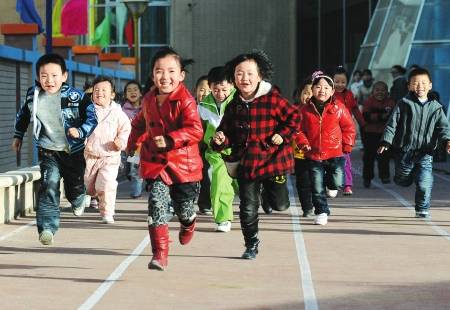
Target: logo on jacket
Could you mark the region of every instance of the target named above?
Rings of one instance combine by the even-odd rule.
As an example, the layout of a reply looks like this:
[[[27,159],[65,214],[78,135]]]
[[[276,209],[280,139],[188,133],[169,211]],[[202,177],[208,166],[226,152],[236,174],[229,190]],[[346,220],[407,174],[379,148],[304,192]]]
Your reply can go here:
[[[77,92],[73,91],[68,94],[68,99],[70,103],[74,103],[80,101],[81,97],[81,95]]]

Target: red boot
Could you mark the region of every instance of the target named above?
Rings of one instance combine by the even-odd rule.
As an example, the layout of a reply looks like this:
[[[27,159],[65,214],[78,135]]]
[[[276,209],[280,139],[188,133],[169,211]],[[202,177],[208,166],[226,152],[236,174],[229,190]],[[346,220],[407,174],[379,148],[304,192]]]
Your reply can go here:
[[[182,245],[186,245],[187,244],[192,240],[195,228],[195,224],[196,220],[194,217],[194,219],[190,225],[188,226],[184,226],[184,225],[180,223],[179,240],[179,241]]]
[[[148,265],[148,269],[164,270],[168,265],[169,237],[168,224],[164,225],[160,225],[155,227],[149,225],[149,232],[151,243],[153,256],[152,259]]]

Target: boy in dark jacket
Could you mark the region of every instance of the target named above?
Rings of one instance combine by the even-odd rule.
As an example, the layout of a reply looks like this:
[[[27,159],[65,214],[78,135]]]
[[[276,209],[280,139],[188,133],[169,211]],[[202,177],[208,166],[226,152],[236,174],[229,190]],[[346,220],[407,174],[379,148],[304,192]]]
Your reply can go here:
[[[59,187],[60,179],[64,177],[64,187],[66,196],[72,206],[73,212],[76,216],[81,216],[84,210],[86,199],[84,181],[85,162],[83,153],[85,139],[90,135],[97,125],[97,121],[94,107],[90,99],[81,92],[65,84],[68,75],[64,59],[56,54],[46,54],[39,58],[36,64],[36,73],[39,80],[37,85],[29,88],[26,95],[25,102],[18,113],[16,118],[14,139],[12,145],[13,150],[18,152],[22,145],[23,138],[31,121],[33,122],[33,134],[39,153],[41,178],[36,217],[40,243],[50,246],[53,242],[53,237],[59,227],[60,209],[60,192]]]
[[[403,186],[408,186],[415,182],[416,184],[415,205],[416,217],[428,218],[433,182],[432,168],[433,154],[438,142],[446,143],[446,151],[450,154],[450,131],[448,122],[441,104],[435,100],[427,98],[432,86],[431,76],[425,68],[419,68],[411,71],[408,78],[409,94],[398,102],[389,119],[383,135],[381,145],[378,149],[378,154],[382,153],[392,146],[395,157],[395,170],[394,183]]]

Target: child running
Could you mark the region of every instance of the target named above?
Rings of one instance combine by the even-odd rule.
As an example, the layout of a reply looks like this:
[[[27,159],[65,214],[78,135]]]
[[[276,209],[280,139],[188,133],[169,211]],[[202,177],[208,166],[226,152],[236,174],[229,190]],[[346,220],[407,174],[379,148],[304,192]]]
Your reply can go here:
[[[234,93],[236,91],[228,77],[226,72],[225,67],[213,67],[208,74],[208,84],[212,92],[200,102],[199,113],[204,123],[205,130],[204,139],[205,144],[208,146],[205,152],[205,158],[208,162],[210,166],[208,173],[211,180],[211,196],[210,198],[214,216],[215,223],[217,224],[216,231],[223,232],[230,232],[233,216],[233,208],[232,204],[235,196],[235,190],[233,184],[233,180],[228,174],[222,155],[230,155],[231,149],[226,149],[221,152],[215,152],[209,145],[224,114],[225,109],[233,98]]]
[[[348,77],[347,71],[341,66],[338,66],[335,71],[333,78],[334,83],[335,87],[335,91],[334,96],[336,101],[342,103],[346,107],[350,114],[354,116],[358,123],[362,131],[365,125],[365,121],[359,109],[356,101],[351,91],[347,89]],[[350,153],[344,153],[345,162],[344,169],[344,182],[343,195],[352,195],[353,193],[352,187],[353,183],[352,166]],[[337,194],[337,190],[327,190],[328,197],[334,198]]]
[[[312,76],[312,88],[313,96],[309,102],[300,112],[301,116],[301,120],[298,134],[295,141],[299,148],[306,152],[306,156],[309,161],[309,171],[311,180],[312,200],[315,210],[316,217],[313,223],[319,225],[326,225],[330,214],[324,187],[324,174],[328,174],[333,186],[338,189],[342,186],[343,181],[344,153],[350,153],[354,144],[355,136],[355,129],[351,115],[343,104],[334,100],[333,96],[334,90],[334,84],[332,79],[321,71],[316,71]]]
[[[388,97],[388,88],[387,84],[381,81],[374,82],[372,94],[364,103],[363,108],[363,115],[366,121],[365,132],[363,143],[364,147],[363,160],[363,177],[364,187],[369,188],[374,177],[374,167],[375,161],[377,161],[378,167],[378,176],[384,184],[390,183],[390,170],[389,165],[390,155],[387,151],[377,155],[377,148],[381,139],[387,121],[395,104],[394,100]]]
[[[409,73],[408,80],[409,94],[400,100],[394,108],[383,133],[381,145],[377,150],[380,155],[391,147],[395,160],[395,169],[394,182],[398,185],[408,187],[415,181],[416,186],[415,201],[415,216],[421,218],[430,218],[430,211],[431,193],[433,185],[433,176],[432,171],[433,155],[438,143],[445,143],[447,153],[450,153],[450,130],[448,120],[440,103],[433,99],[429,99],[428,95],[433,86],[430,73],[425,68],[416,68]]]
[[[114,101],[115,93],[115,89],[113,81],[110,77],[103,76],[99,76],[93,80],[93,89],[92,98],[94,102],[98,121],[98,125],[92,134],[87,140],[84,154],[86,161],[86,168],[84,179],[87,189],[87,193],[92,196],[98,198],[98,207],[102,218],[102,222],[106,224],[114,224],[115,204],[118,182],[116,181],[121,160],[120,152],[126,148],[126,144],[131,130],[131,126],[128,117],[122,110],[121,106]]]
[[[31,121],[33,122],[33,136],[37,144],[40,163],[41,176],[36,217],[39,240],[43,245],[51,245],[60,223],[60,179],[64,178],[64,189],[66,197],[71,204],[74,215],[78,216],[82,215],[87,202],[83,177],[85,169],[85,162],[83,154],[85,140],[92,132],[97,124],[94,106],[88,96],[77,90],[65,84],[68,74],[64,59],[59,54],[45,54],[39,58],[36,64],[36,73],[39,80],[36,86],[30,87],[27,91],[25,102],[18,113],[16,118],[14,139],[12,145],[13,150],[17,152],[21,149],[23,138]]]
[[[126,101],[122,108],[125,113],[128,117],[131,122],[134,118],[141,110],[142,88],[138,81],[134,80],[127,82],[124,88],[124,92]],[[134,199],[141,197],[143,188],[143,180],[139,174],[139,163],[126,162],[126,166],[130,168],[125,170],[127,170],[127,176],[131,182],[131,191],[130,196]],[[136,157],[140,152],[136,152]]]
[[[273,90],[272,86],[267,80],[271,77],[273,70],[272,64],[265,53],[257,51],[251,53],[239,55],[226,64],[227,70],[237,88],[237,91],[228,105],[224,115],[211,144],[214,150],[219,152],[231,146],[231,153],[229,157],[224,159],[228,161],[237,161],[237,178],[239,187],[240,207],[240,221],[246,249],[242,255],[242,259],[255,259],[258,252],[258,246],[260,242],[258,224],[258,210],[260,198],[261,185],[270,187],[275,182],[286,189],[286,174],[293,172],[294,164],[290,139],[296,131],[298,122],[298,109],[281,96],[278,91]],[[279,208],[286,210],[289,206],[289,200]],[[277,207],[274,203],[272,207]]]
[[[198,194],[199,182],[202,177],[202,160],[200,156],[198,145],[203,136],[202,125],[198,114],[196,102],[183,83],[185,76],[184,62],[179,55],[172,49],[167,47],[156,52],[152,59],[150,68],[155,87],[144,96],[141,111],[132,122],[132,129],[128,144],[128,153],[135,152],[137,139],[145,134],[142,143],[140,156],[141,172],[142,177],[146,179],[149,192],[148,213],[148,224],[153,256],[148,266],[149,269],[163,270],[168,266],[169,232],[166,213],[172,203],[180,222],[179,241],[182,245],[188,244],[193,237],[196,219],[196,214],[194,208],[194,202]]]
[[[313,208],[311,190],[311,185],[309,173],[309,168],[308,161],[305,157],[305,152],[300,149],[294,141],[292,143],[294,152],[295,166],[296,187],[299,199],[303,213],[303,217],[311,217],[313,214]],[[300,111],[306,106],[312,96],[312,83],[311,79],[306,79],[303,83],[299,90],[299,101],[298,99]]]
[[[197,202],[199,209],[199,213],[203,215],[212,215],[211,196],[211,182],[210,177],[208,173],[210,166],[208,162],[205,157],[205,153],[209,146],[202,141],[199,145],[203,162],[202,179],[200,183],[200,191]],[[194,93],[195,93],[197,105],[199,106],[202,100],[206,98],[210,93],[210,88],[208,82],[208,75],[201,75],[197,80]]]

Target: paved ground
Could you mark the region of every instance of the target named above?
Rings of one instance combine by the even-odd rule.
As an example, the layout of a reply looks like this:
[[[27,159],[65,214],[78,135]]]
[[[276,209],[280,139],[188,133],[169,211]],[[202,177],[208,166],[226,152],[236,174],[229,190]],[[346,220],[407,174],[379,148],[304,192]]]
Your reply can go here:
[[[1,309],[255,309],[450,309],[450,173],[449,164],[443,163],[435,175],[431,221],[415,219],[412,208],[414,189],[376,183],[369,189],[362,188],[360,176],[355,176],[354,196],[347,198],[341,196],[330,201],[332,212],[328,226],[322,227],[314,226],[311,219],[299,218],[296,203],[288,211],[269,215],[261,215],[261,243],[260,253],[254,262],[238,259],[243,251],[243,242],[237,218],[230,233],[215,233],[211,217],[201,216],[195,238],[189,246],[182,246],[177,242],[178,223],[171,222],[171,244],[168,270],[164,272],[146,270],[150,256],[146,227],[146,201],[127,199],[128,183],[122,184],[117,205],[116,225],[103,225],[95,212],[89,211],[81,218],[74,217],[67,209],[63,210],[61,228],[55,238],[55,245],[47,248],[39,244],[33,217],[19,219],[13,223],[0,226],[0,299]],[[360,164],[356,155],[354,163],[357,171]]]

